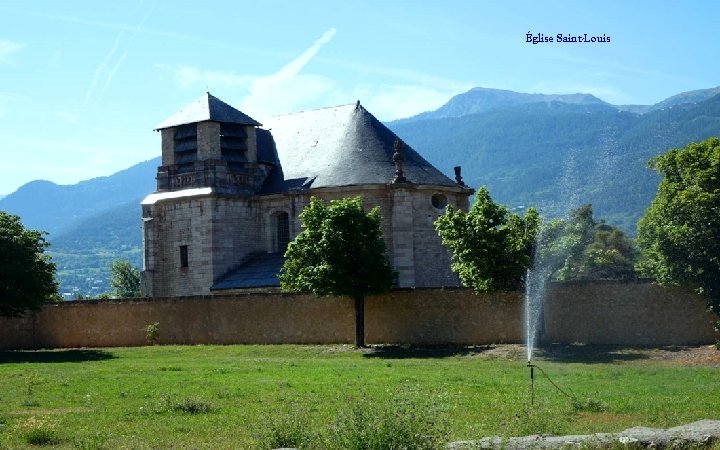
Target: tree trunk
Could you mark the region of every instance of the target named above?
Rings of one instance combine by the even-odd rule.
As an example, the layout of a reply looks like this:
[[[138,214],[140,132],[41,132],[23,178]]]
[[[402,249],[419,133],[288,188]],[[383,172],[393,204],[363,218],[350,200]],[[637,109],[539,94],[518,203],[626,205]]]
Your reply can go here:
[[[354,298],[355,304],[355,345],[357,348],[361,348],[365,347],[364,318],[364,296],[359,296]]]

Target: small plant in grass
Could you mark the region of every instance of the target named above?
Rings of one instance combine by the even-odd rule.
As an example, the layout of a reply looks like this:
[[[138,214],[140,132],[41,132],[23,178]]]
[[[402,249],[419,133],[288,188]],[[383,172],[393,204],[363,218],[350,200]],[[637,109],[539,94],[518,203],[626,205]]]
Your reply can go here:
[[[297,403],[293,402],[281,410],[276,410],[269,414],[265,419],[265,430],[264,434],[261,438],[262,448],[268,449],[285,448],[295,448],[299,449],[312,448],[312,443],[315,437],[312,433],[308,418],[308,411]]]
[[[159,328],[160,325],[159,322],[154,322],[146,326],[146,338],[147,342],[151,345],[156,345],[158,342],[160,329]]]
[[[18,432],[27,444],[40,446],[49,445],[56,445],[60,443],[61,439],[58,430],[58,423],[45,418],[37,418],[33,416],[25,420],[18,422],[15,427]]]
[[[582,400],[575,398],[572,402],[572,406],[575,412],[595,412],[597,413],[607,411],[607,406],[599,400],[591,399]]]
[[[27,398],[22,402],[22,406],[27,407],[38,407],[40,406],[40,402],[39,401],[35,399],[30,397],[31,398]]]
[[[26,407],[37,407],[41,404],[34,397],[34,387],[39,384],[38,377],[37,373],[33,372],[28,375],[28,379],[26,388],[25,392],[26,396],[26,400],[23,400],[22,405]]]
[[[179,401],[175,402],[171,405],[171,409],[175,411],[190,414],[196,414],[209,413],[213,409],[211,404],[204,400],[196,398],[186,398]]]
[[[75,441],[74,446],[75,450],[99,450],[109,448],[107,444],[108,439],[106,435],[101,432],[97,432],[95,433]]]

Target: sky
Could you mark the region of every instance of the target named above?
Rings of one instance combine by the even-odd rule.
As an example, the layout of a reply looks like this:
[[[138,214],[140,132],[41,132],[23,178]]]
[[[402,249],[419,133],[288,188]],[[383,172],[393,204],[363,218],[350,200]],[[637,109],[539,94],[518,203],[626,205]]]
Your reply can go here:
[[[113,173],[160,155],[160,137],[153,127],[208,91],[262,123],[262,117],[351,103],[358,100],[380,120],[388,121],[436,109],[455,96],[477,86],[531,93],[590,93],[612,104],[654,104],[677,93],[720,86],[719,0],[592,1],[374,0],[334,1],[263,0],[192,1],[174,0],[2,0],[0,8],[0,195],[7,195],[26,183],[40,178],[64,185]],[[604,42],[557,42],[557,35],[602,37]],[[528,43],[528,36],[552,37],[554,42]]]

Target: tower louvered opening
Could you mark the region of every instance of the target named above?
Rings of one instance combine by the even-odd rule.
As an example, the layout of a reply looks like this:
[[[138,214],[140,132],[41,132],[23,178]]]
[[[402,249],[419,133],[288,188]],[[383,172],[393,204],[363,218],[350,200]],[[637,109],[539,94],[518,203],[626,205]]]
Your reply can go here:
[[[197,138],[197,124],[187,124],[176,127],[174,138],[174,142],[175,162],[178,172],[182,172],[191,171],[196,160],[198,151]]]
[[[224,161],[227,161],[229,166],[243,163],[248,161],[248,144],[247,139],[248,137],[245,125],[229,123],[221,123],[220,128],[220,134],[221,156]]]

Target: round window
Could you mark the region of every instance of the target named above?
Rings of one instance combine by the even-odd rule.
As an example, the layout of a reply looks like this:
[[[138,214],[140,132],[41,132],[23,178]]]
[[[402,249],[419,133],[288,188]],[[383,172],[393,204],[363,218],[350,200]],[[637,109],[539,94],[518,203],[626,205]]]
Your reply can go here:
[[[431,202],[433,207],[437,209],[442,209],[446,207],[447,203],[447,199],[445,195],[439,194],[434,194],[431,198]]]

